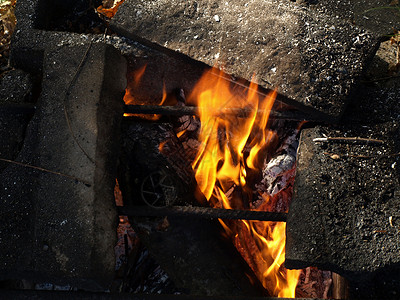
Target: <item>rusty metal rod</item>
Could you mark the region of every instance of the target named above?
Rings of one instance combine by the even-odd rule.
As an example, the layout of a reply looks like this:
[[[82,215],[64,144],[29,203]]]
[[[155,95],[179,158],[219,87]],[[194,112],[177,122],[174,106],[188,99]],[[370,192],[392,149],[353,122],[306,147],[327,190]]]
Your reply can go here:
[[[168,116],[172,116],[199,115],[199,108],[194,106],[168,106],[146,105],[124,105],[124,113],[139,114],[156,114]],[[298,121],[304,121],[311,119],[307,116],[298,112],[290,111],[283,111],[279,112],[275,111],[270,111],[270,118],[277,119],[293,120]],[[214,113],[217,115],[234,115],[240,118],[245,118],[249,116],[254,111],[247,108],[221,108]],[[258,110],[257,112],[259,115],[267,112],[263,110]]]
[[[147,206],[117,206],[119,216],[120,215],[143,217],[156,216],[160,217],[165,216],[189,216],[207,218],[236,219],[265,221],[286,222],[287,217],[287,213],[256,211],[245,210],[223,209],[203,207],[176,206],[168,207],[154,208]]]

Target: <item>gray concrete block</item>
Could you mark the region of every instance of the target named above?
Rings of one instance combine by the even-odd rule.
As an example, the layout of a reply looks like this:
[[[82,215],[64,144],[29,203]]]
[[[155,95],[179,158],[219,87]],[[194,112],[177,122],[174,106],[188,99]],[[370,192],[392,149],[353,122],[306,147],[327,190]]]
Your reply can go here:
[[[74,179],[17,165],[10,165],[1,173],[0,206],[0,279],[24,278],[36,282],[48,282],[56,284],[67,284],[87,289],[106,289],[114,276],[114,248],[117,222],[113,192],[116,174],[116,161],[118,154],[119,123],[122,117],[122,98],[126,84],[126,63],[116,50],[103,44],[94,44],[90,46],[88,43],[80,46],[61,46],[45,51],[44,59],[42,91],[35,114],[28,127],[26,138],[22,149],[17,159],[20,162],[68,175],[79,179]],[[82,59],[83,63],[79,70]]]
[[[7,159],[14,159],[18,154],[23,142],[26,127],[30,118],[30,115],[25,113],[21,113],[21,110],[13,109],[26,101],[30,101],[32,96],[32,91],[33,85],[31,77],[26,73],[20,70],[12,70],[2,75],[0,79],[0,139],[5,142],[0,143],[0,158]],[[6,167],[6,163],[0,161],[0,171]]]
[[[339,117],[342,113],[352,89],[364,67],[376,50],[377,42],[373,35],[346,22],[301,7],[288,1],[251,1],[220,2],[210,0],[196,1],[164,0],[142,1],[133,1],[127,0],[120,7],[111,24],[113,29],[118,33],[137,40],[147,45],[174,55],[178,53],[211,66],[218,64],[228,73],[250,81],[255,73],[257,83],[266,88],[276,88],[279,93],[291,99],[290,104],[335,118]]]
[[[350,126],[334,128],[320,127],[303,130],[298,151],[297,170],[294,189],[294,197],[290,206],[287,223],[286,259],[285,265],[289,268],[303,268],[309,266],[315,266],[341,274],[352,280],[361,280],[371,276],[376,272],[387,272],[400,266],[400,260],[398,254],[398,228],[400,221],[398,209],[400,202],[400,191],[398,167],[398,157],[391,154],[399,153],[398,135],[400,126],[395,121],[371,126]],[[323,137],[353,137],[374,138],[384,140],[384,145],[337,143],[316,143],[312,139]]]

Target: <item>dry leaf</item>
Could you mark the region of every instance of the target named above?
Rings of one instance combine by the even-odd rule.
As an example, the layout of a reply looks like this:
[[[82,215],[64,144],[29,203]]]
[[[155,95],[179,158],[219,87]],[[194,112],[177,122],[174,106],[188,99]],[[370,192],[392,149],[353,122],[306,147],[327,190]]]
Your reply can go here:
[[[119,6],[125,1],[123,0],[117,0],[113,2],[113,6],[111,7],[106,7],[110,5],[109,1],[102,2],[105,3],[97,8],[97,12],[102,15],[109,19],[110,19],[115,15],[118,10]]]

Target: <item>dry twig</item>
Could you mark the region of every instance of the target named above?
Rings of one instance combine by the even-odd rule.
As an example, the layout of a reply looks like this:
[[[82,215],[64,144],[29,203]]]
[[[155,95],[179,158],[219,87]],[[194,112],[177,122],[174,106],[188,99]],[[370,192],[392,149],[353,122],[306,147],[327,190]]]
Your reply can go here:
[[[89,187],[91,186],[91,183],[86,180],[73,176],[66,174],[54,171],[39,167],[11,160],[0,158],[0,162],[1,161],[29,168],[52,174],[53,174],[71,179],[82,183]]]
[[[380,145],[385,144],[383,140],[369,138],[351,137],[324,137],[322,138],[314,138],[313,141],[316,142],[330,142],[337,143],[354,144],[375,145]]]

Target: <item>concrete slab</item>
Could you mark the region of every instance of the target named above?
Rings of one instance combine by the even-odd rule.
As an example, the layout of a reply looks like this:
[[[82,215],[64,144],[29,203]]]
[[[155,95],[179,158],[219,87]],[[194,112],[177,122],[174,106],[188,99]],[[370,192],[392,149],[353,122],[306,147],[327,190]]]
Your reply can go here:
[[[22,146],[24,138],[25,130],[31,115],[24,113],[17,109],[11,109],[32,99],[32,87],[33,85],[31,77],[26,73],[20,70],[11,70],[3,75],[0,79],[0,139],[7,142],[0,143],[0,158],[7,159],[15,159]],[[0,162],[0,172],[8,165],[4,162]]]
[[[399,14],[398,16],[399,10],[398,2],[389,0],[371,0],[349,1],[331,1],[327,0],[311,1],[298,1],[296,2],[301,2],[312,9],[327,15],[340,18],[359,27],[364,28],[377,35],[382,36],[393,34],[393,29],[398,29],[400,25]],[[309,2],[314,2],[314,4],[309,5]]]
[[[254,73],[257,83],[266,88],[276,88],[278,92],[292,100],[288,100],[292,105],[320,113],[331,119],[338,118],[342,113],[349,95],[364,67],[376,50],[377,40],[368,32],[338,19],[306,9],[288,1],[262,0],[248,1],[222,2],[209,0],[195,1],[166,0],[140,1],[125,0],[112,20],[111,25],[114,31],[172,55],[182,54],[187,57],[200,61],[210,66],[219,65],[228,73],[251,81]]]
[[[391,270],[400,268],[400,260],[398,254],[398,231],[400,219],[398,208],[400,201],[400,189],[398,168],[399,162],[398,154],[400,149],[398,144],[399,126],[397,122],[390,122],[368,126],[350,126],[334,128],[320,127],[303,130],[298,151],[297,170],[294,191],[294,198],[290,206],[287,223],[286,264],[287,268],[303,268],[309,266],[317,266],[325,270],[331,270],[355,281],[373,276],[374,272],[386,272],[386,277],[390,276]],[[319,143],[314,142],[313,139],[323,137],[356,137],[382,139],[384,144]]]
[[[0,104],[11,103],[17,103],[30,102],[32,97],[33,82],[31,76],[27,73],[21,70],[15,69],[5,73],[0,79]]]
[[[16,165],[10,165],[1,173],[0,192],[0,280],[9,279],[28,279],[36,283],[45,282],[56,284],[66,284],[92,290],[103,290],[107,288],[114,274],[114,246],[116,239],[116,213],[113,192],[115,180],[119,124],[122,114],[122,98],[126,84],[126,63],[116,50],[103,44],[86,44],[74,46],[67,45],[53,48],[45,51],[44,58],[42,91],[35,114],[28,127],[25,142],[16,161],[68,175],[77,179]]]

